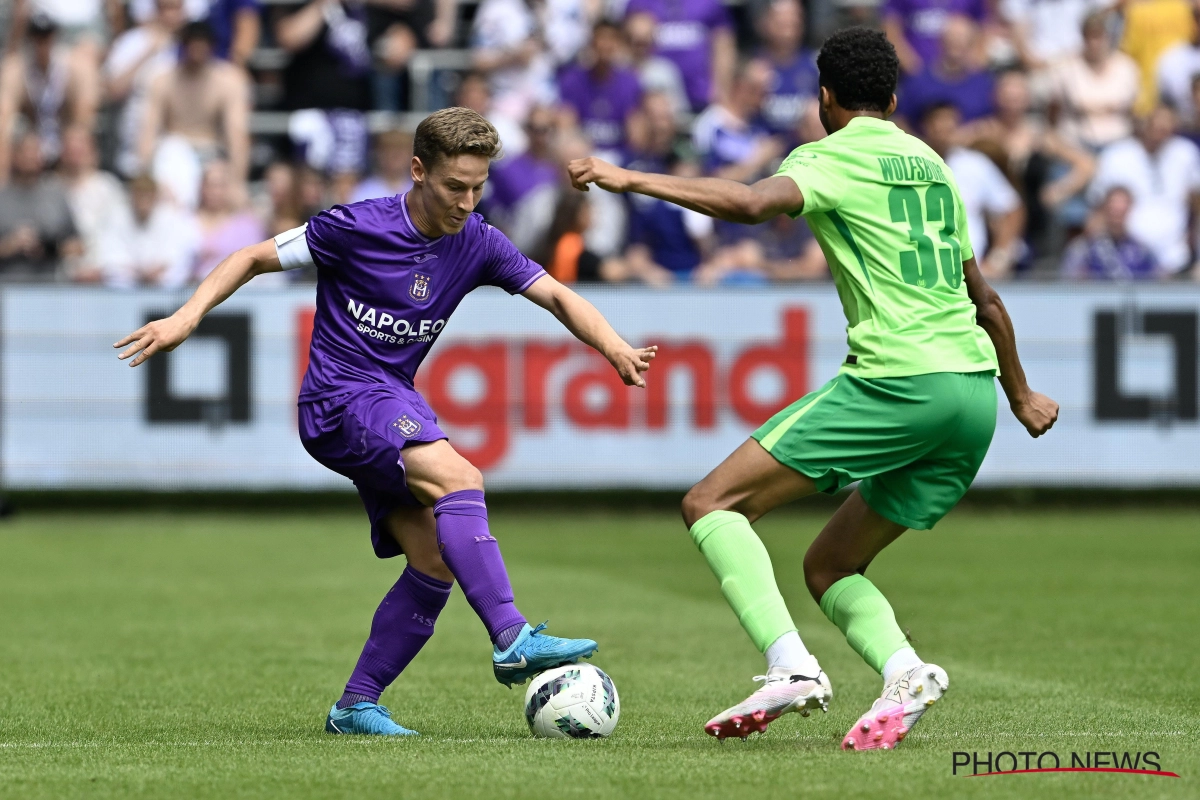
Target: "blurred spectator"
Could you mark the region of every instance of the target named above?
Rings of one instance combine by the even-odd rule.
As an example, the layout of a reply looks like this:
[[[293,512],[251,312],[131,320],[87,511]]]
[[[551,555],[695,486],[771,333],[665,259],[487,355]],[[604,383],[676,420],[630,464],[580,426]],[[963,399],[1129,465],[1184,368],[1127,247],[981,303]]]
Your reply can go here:
[[[693,130],[693,142],[708,174],[745,183],[751,182],[765,175],[765,170],[784,152],[784,142],[769,131],[762,119],[763,106],[773,75],[771,68],[761,60],[750,60],[739,68],[727,100],[712,105],[696,118]]]
[[[799,122],[806,109],[819,95],[819,77],[813,53],[803,48],[804,26],[803,8],[798,0],[769,0],[758,21],[758,32],[763,45],[759,54],[763,61],[769,65],[773,73],[763,108],[763,116],[768,128],[790,145],[797,143]]]
[[[560,73],[558,81],[561,104],[577,119],[595,147],[601,150],[619,149],[625,145],[628,119],[641,102],[641,89],[636,72],[619,62],[623,45],[621,28],[612,23],[602,21],[595,26],[587,62],[578,62],[568,66]]]
[[[300,10],[280,19],[275,29],[276,42],[292,56],[284,72],[284,90],[283,107],[288,110],[311,109],[340,109],[369,110],[372,103],[370,76],[372,61],[367,42],[366,11],[362,4],[351,0],[312,0]]]
[[[114,0],[15,0],[14,5],[27,5],[34,17],[41,16],[50,20],[60,30],[63,43],[72,49],[77,56],[93,70],[99,64],[101,53],[112,33],[121,29],[115,26],[121,16],[119,6]]]
[[[1157,69],[1157,79],[1159,92],[1162,99],[1176,109],[1182,122],[1190,126],[1197,122],[1195,114],[1196,108],[1193,99],[1193,88],[1195,77],[1200,74],[1200,0],[1192,0],[1193,34],[1188,42],[1180,42],[1163,53],[1158,62]]]
[[[518,122],[508,117],[494,108],[487,79],[482,73],[472,71],[463,76],[455,92],[455,105],[472,109],[488,119],[496,128],[501,140],[504,156],[515,156],[524,152],[528,144],[523,128]]]
[[[1151,249],[1159,266],[1172,274],[1187,269],[1192,260],[1189,236],[1195,216],[1194,209],[1200,193],[1200,148],[1176,134],[1176,115],[1170,107],[1159,104],[1141,124],[1138,136],[1125,139],[1108,146],[1100,155],[1096,176],[1089,191],[1092,202],[1099,203],[1113,187],[1121,186],[1129,191],[1134,203],[1128,219],[1128,234]]]
[[[953,13],[946,19],[942,29],[942,45],[940,54],[934,61],[925,61],[925,69],[904,79],[898,93],[899,99],[898,114],[911,123],[922,119],[928,109],[936,105],[949,104],[957,108],[963,120],[968,122],[989,115],[993,110],[994,82],[991,74],[985,70],[976,68],[974,60],[977,54],[978,27],[970,18]]]
[[[351,202],[384,197],[388,197],[406,192],[412,186],[411,175],[411,166],[413,139],[410,134],[396,130],[384,132],[377,137],[375,152],[375,171],[355,187],[349,199]]]
[[[653,15],[646,13],[634,13],[625,18],[625,33],[630,52],[632,67],[637,73],[641,88],[645,93],[654,92],[664,94],[670,102],[674,114],[682,120],[690,115],[691,108],[683,78],[678,66],[672,61],[655,53],[655,37],[657,23]]]
[[[44,174],[40,142],[34,133],[26,133],[18,138],[13,148],[10,182],[0,190],[0,279],[53,279],[59,259],[74,259],[83,253],[72,218],[65,187],[54,175]]]
[[[1001,278],[1010,275],[1025,252],[1022,237],[1025,214],[1020,198],[1002,172],[988,157],[977,151],[956,145],[961,138],[959,112],[951,104],[932,107],[924,117],[922,126],[925,140],[934,151],[943,158],[955,176],[965,209],[967,228],[977,262],[987,278]]]
[[[1200,114],[1193,114],[1191,122],[1182,128],[1181,134],[1190,141],[1200,147]],[[1192,109],[1200,109],[1200,71],[1192,78],[1191,85],[1191,96],[1190,101]]]
[[[99,256],[99,279],[109,286],[119,288],[146,286],[161,288],[178,288],[188,282],[199,242],[200,233],[193,217],[162,198],[153,179],[144,176],[133,179],[129,184],[131,212],[124,215],[102,234]]]
[[[523,120],[534,106],[551,104],[558,100],[554,77],[556,67],[573,59],[587,40],[589,29],[580,0],[546,0],[542,3],[531,0],[482,0],[474,19],[472,37],[474,67],[489,76],[492,99],[496,110],[513,120]]]
[[[200,203],[197,215],[200,237],[191,277],[191,281],[201,281],[225,258],[237,250],[266,239],[266,232],[258,218],[250,211],[237,209],[233,182],[228,163],[215,159],[205,167],[200,193]],[[266,281],[259,281],[257,285],[281,282],[282,273],[275,273],[281,277]]]
[[[119,227],[129,218],[129,201],[119,180],[110,173],[99,170],[95,144],[90,130],[81,126],[73,126],[64,131],[60,173],[67,189],[68,201],[75,226],[82,240],[84,251],[83,264],[92,269],[98,265],[102,239],[107,232]]]
[[[984,24],[987,14],[987,7],[984,0],[884,0],[882,13],[885,33],[896,48],[903,73],[916,74],[940,59],[943,31],[948,19],[956,15],[968,17],[978,25]],[[976,54],[974,64],[981,63],[982,59]]]
[[[522,252],[533,253],[541,246],[553,220],[563,172],[554,153],[553,142],[555,116],[553,111],[545,107],[537,107],[530,113],[526,128],[528,149],[517,157],[506,157],[496,162],[491,171],[486,207],[488,214]]]
[[[1070,244],[1063,257],[1062,272],[1065,277],[1076,279],[1098,279],[1121,280],[1153,278],[1161,276],[1153,251],[1129,235],[1128,219],[1133,202],[1132,195],[1124,186],[1113,186],[1107,193],[1086,233]]]
[[[1124,23],[1121,49],[1133,58],[1140,72],[1140,92],[1135,111],[1138,115],[1145,115],[1157,102],[1158,94],[1156,85],[1158,60],[1162,54],[1176,44],[1190,40],[1194,34],[1194,25],[1189,0],[1127,0],[1123,5]]]
[[[261,32],[261,0],[184,0],[184,10],[189,21],[206,21],[215,33],[215,52],[218,58],[225,59],[244,67],[258,43]],[[154,15],[154,0],[129,0],[128,5],[133,19],[138,25],[146,22]]]
[[[29,21],[25,46],[6,56],[0,64],[0,184],[7,178],[10,155],[9,146],[18,126],[36,133],[41,143],[43,159],[48,163],[56,162],[61,152],[61,129],[71,125],[94,126],[99,99],[99,89],[94,63],[80,56],[58,41],[58,28],[49,17],[38,15]]]
[[[544,260],[548,274],[563,283],[592,282],[611,279],[619,273],[613,271],[614,260],[605,263],[594,253],[587,249],[584,234],[591,224],[591,207],[584,193],[576,191],[567,191],[558,205],[548,238],[548,253]]]
[[[736,66],[737,56],[736,44],[730,15],[720,0],[630,0],[626,8],[626,15],[646,13],[654,17],[658,24],[655,34],[658,53],[674,62],[681,71],[692,110],[698,112],[710,104],[726,100]]]
[[[139,171],[138,146],[145,114],[146,100],[153,78],[172,67],[176,60],[175,37],[186,21],[182,0],[157,0],[155,16],[145,23],[122,34],[114,41],[104,67],[107,100],[122,105],[118,127],[118,149],[116,165],[119,171],[127,176],[136,175]]]
[[[248,123],[250,110],[249,90],[242,70],[213,56],[213,31],[203,21],[186,25],[180,35],[180,58],[177,65],[154,78],[148,95],[139,149],[139,161],[146,166],[152,165],[152,172],[159,186],[188,208],[196,208],[202,165],[206,161],[221,155],[229,161],[233,177],[240,185],[248,175],[250,138]]]
[[[627,226],[627,210],[623,195],[600,191],[590,191],[585,194],[589,208],[587,213],[588,227],[584,232],[585,246],[603,260],[619,255],[624,245]],[[555,144],[560,174],[566,189],[566,164],[572,160],[592,155],[594,150],[589,139],[576,131],[565,131],[560,134]]]
[[[1082,26],[1084,46],[1081,53],[1057,64],[1051,71],[1052,96],[1058,107],[1059,131],[1064,138],[1096,151],[1108,144],[1128,136],[1133,128],[1131,114],[1138,93],[1139,79],[1137,66],[1129,56],[1113,49],[1104,11],[1087,16]]]
[[[369,0],[367,7],[368,43],[377,60],[374,76],[375,107],[380,110],[395,111],[400,109],[402,89],[400,73],[416,50],[449,46],[454,34],[457,20],[457,0]]]
[[[1095,160],[1086,150],[1065,140],[1039,116],[1032,115],[1029,82],[1024,72],[1010,70],[1000,74],[996,82],[996,115],[968,124],[961,133],[967,145],[988,154],[1001,165],[1022,196],[1028,211],[1026,237],[1038,255],[1058,254],[1060,229],[1080,229],[1087,215],[1087,206],[1081,195],[1095,173]]]
[[[1041,70],[1063,59],[1078,56],[1084,45],[1080,34],[1083,21],[1088,14],[1111,7],[1114,0],[1000,0],[1001,16],[1009,23],[1012,40],[1023,65],[1029,70]]]

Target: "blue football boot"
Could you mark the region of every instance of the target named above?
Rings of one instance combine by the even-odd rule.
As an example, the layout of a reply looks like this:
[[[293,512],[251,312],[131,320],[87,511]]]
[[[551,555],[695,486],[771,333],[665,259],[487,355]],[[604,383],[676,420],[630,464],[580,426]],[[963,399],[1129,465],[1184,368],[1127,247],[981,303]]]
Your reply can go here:
[[[548,623],[543,623],[532,629],[527,623],[518,637],[509,648],[503,651],[496,647],[493,654],[493,668],[496,679],[511,688],[512,684],[521,684],[540,672],[561,665],[578,662],[582,658],[589,658],[598,648],[597,642],[589,639],[568,639],[542,634]]]
[[[344,709],[338,709],[335,704],[328,715],[325,727],[327,732],[337,734],[358,734],[392,736],[418,736],[418,732],[403,727],[392,721],[389,710],[383,706],[367,702],[360,702]]]

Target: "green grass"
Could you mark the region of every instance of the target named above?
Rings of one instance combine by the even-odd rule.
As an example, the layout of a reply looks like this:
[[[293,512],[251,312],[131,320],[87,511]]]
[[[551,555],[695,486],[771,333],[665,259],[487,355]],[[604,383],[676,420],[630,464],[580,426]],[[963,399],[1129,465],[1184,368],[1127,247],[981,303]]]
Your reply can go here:
[[[948,669],[953,690],[896,752],[840,752],[840,737],[878,691],[878,681],[806,595],[800,573],[802,553],[824,517],[782,513],[759,524],[802,635],[832,678],[836,696],[828,716],[783,718],[762,738],[721,744],[702,733],[702,722],[749,691],[762,663],[725,605],[709,572],[673,514],[493,514],[522,608],[534,622],[550,616],[553,633],[594,636],[603,646],[595,661],[614,677],[624,705],[618,731],[604,742],[531,740],[521,713],[523,693],[499,687],[491,676],[485,633],[457,590],[438,624],[438,634],[384,698],[399,721],[424,733],[418,740],[389,741],[326,735],[322,724],[358,653],[375,605],[402,566],[372,559],[359,514],[26,515],[0,527],[0,797],[415,797],[755,797],[1140,798],[1200,796],[1200,589],[1200,513],[1181,511],[954,513],[935,532],[909,534],[880,557],[871,571],[923,655]],[[952,751],[1149,751],[1183,778],[1080,774],[951,777]]]

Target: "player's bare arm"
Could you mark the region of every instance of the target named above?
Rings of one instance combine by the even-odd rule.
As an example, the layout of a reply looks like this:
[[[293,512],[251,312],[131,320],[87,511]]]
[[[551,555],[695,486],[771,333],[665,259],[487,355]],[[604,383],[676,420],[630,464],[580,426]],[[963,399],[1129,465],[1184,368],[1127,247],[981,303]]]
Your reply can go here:
[[[996,350],[1001,372],[1000,382],[1015,416],[1035,438],[1047,432],[1058,418],[1059,404],[1048,397],[1030,389],[1018,356],[1013,325],[1003,303],[998,294],[986,281],[978,268],[976,261],[973,257],[963,263],[963,272],[969,295],[977,310],[977,323],[986,331]]]
[[[690,178],[625,169],[595,157],[573,160],[567,167],[574,187],[586,191],[592,182],[600,188],[614,193],[633,192],[658,198],[718,219],[745,224],[758,224],[784,213],[798,213],[803,207],[804,197],[793,179],[782,176],[769,177],[749,185],[725,179],[705,177]]]
[[[169,317],[146,324],[114,344],[114,348],[129,347],[117,357],[123,360],[134,357],[129,366],[136,367],[158,352],[171,352],[190,336],[204,316],[256,275],[280,271],[281,267],[274,240],[266,241],[241,249],[222,261],[204,280],[185,304]]]
[[[645,388],[645,382],[641,374],[648,370],[657,350],[657,346],[634,348],[621,338],[597,309],[588,301],[547,274],[534,282],[523,294],[526,298],[549,311],[577,338],[603,355],[617,371],[625,384]]]

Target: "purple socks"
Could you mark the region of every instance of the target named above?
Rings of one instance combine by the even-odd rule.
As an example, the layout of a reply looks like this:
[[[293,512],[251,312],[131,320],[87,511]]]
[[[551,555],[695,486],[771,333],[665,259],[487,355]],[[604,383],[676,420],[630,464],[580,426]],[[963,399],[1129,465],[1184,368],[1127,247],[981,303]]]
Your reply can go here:
[[[517,634],[527,621],[514,605],[513,593],[498,544],[489,532],[484,492],[480,490],[462,490],[445,495],[433,505],[438,537],[443,559],[459,583],[470,605],[483,622],[491,639],[496,643],[506,638],[510,643],[517,638],[510,629],[516,628]]]
[[[435,621],[447,602],[453,584],[438,580],[406,567],[399,579],[379,605],[373,619],[370,634],[338,706],[344,708],[359,702],[377,702],[384,689],[393,682],[433,634]]]

